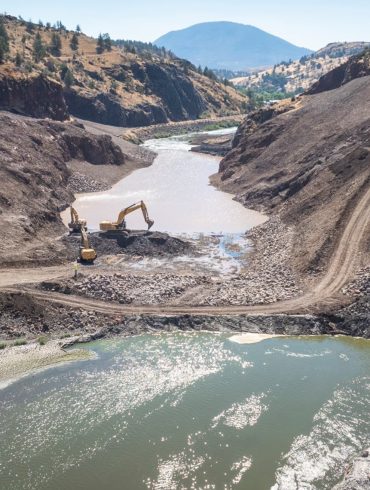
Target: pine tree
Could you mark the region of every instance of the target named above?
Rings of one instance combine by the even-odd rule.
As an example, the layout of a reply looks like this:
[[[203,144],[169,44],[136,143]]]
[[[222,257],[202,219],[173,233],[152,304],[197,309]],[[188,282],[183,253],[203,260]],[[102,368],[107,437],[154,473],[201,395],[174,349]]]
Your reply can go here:
[[[35,37],[33,45],[33,55],[34,59],[37,63],[45,56],[46,52],[44,44],[43,44],[41,36],[39,32],[37,32],[35,36]]]
[[[97,41],[96,52],[99,54],[103,53],[104,49],[104,39],[102,35],[103,34],[99,34],[98,40]]]
[[[0,16],[0,63],[3,63],[5,59],[6,54],[9,52],[9,39],[5,26],[4,21],[2,16]]]
[[[74,78],[72,73],[70,69],[67,69],[67,71],[65,73],[63,80],[65,84],[68,89],[72,86],[74,82]]]
[[[70,46],[73,51],[77,51],[78,49],[79,44],[79,40],[77,35],[75,32],[72,37],[70,42]]]
[[[104,46],[104,50],[109,51],[113,50],[112,49],[112,42],[109,34],[107,33],[103,35]]]
[[[61,50],[62,46],[61,39],[60,35],[54,32],[52,34],[51,43],[49,49],[52,55],[53,54],[55,56],[60,56],[61,54]]]
[[[23,61],[23,59],[20,53],[17,51],[15,59],[15,63],[17,67],[20,67],[22,65]]]
[[[77,24],[76,29],[77,35],[80,35],[81,33],[81,28],[79,24]]]
[[[34,25],[31,19],[28,19],[30,20],[26,22],[26,31],[29,33],[33,33],[34,29]]]

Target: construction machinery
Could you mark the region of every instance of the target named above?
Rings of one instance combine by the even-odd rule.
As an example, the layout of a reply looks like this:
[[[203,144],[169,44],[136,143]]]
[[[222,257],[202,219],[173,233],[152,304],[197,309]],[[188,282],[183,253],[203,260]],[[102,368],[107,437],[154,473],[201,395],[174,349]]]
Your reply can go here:
[[[85,219],[80,219],[78,214],[76,210],[71,206],[70,208],[71,218],[71,222],[67,224],[69,228],[71,233],[77,233],[81,231],[82,229],[87,230],[87,223]]]
[[[92,248],[90,242],[87,231],[84,227],[81,227],[80,231],[81,237],[81,242],[79,254],[79,261],[82,263],[87,263],[92,264],[95,260],[97,258],[97,254],[94,248]]]
[[[138,202],[133,204],[127,207],[120,211],[118,218],[116,222],[104,221],[100,222],[100,230],[105,231],[126,230],[126,223],[125,219],[127,215],[139,209],[142,211],[144,219],[148,226],[148,230],[154,225],[154,221],[149,218],[148,212],[145,204],[142,200]]]

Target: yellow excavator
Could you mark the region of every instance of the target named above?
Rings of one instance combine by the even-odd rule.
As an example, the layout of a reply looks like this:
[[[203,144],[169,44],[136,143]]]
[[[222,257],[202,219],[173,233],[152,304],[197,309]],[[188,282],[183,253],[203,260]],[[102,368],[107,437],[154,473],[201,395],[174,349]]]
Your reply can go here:
[[[95,260],[97,258],[97,254],[94,248],[92,248],[90,242],[87,231],[86,231],[82,226],[80,230],[81,236],[81,242],[79,256],[79,261],[82,263],[87,263],[92,264]]]
[[[70,208],[71,218],[71,222],[67,224],[69,228],[71,233],[77,233],[81,231],[82,229],[87,230],[87,223],[85,219],[80,219],[78,214],[76,210],[71,206]]]
[[[154,221],[149,218],[148,212],[145,204],[142,200],[138,202],[133,204],[127,207],[120,211],[118,218],[116,222],[104,221],[100,222],[100,231],[126,230],[126,223],[125,219],[127,215],[139,209],[142,211],[144,219],[148,226],[148,230],[154,225]]]

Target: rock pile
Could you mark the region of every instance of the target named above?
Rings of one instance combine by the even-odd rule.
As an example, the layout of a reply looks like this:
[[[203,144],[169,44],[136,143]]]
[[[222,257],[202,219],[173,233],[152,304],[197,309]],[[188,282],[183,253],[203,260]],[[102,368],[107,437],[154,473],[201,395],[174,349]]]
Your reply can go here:
[[[92,278],[84,278],[76,283],[69,282],[70,292],[102,300],[113,301],[125,304],[132,304],[132,303],[149,305],[167,303],[171,300],[176,299],[187,291],[193,288],[209,284],[211,279],[205,276],[178,275],[172,274],[157,274],[144,276],[129,274],[115,274],[111,275],[97,275]]]
[[[246,236],[255,244],[255,249],[251,257],[248,271],[237,275],[227,280],[219,281],[211,292],[201,300],[200,304],[209,305],[243,305],[272,303],[281,300],[289,299],[302,293],[297,283],[297,279],[289,263],[290,253],[293,243],[293,232],[283,224],[278,217],[274,217],[264,224],[249,231]]]
[[[23,337],[32,338],[42,335],[58,337],[71,334],[75,335],[83,333],[93,333],[98,329],[109,325],[113,326],[120,322],[122,318],[117,318],[85,310],[65,307],[60,305],[48,304],[41,304],[34,300],[31,295],[24,293],[11,294],[5,293],[0,295],[0,309],[2,313],[0,316],[0,339],[11,339]]]
[[[359,270],[356,275],[356,279],[346,285],[342,290],[343,294],[353,297],[359,297],[370,296],[370,265]]]
[[[115,232],[95,233],[91,234],[91,241],[92,245],[96,250],[99,255],[107,255],[123,253],[140,256],[153,256],[157,257],[161,256],[189,254],[193,248],[190,242],[171,236],[166,233],[146,231],[132,231],[128,234]]]
[[[68,183],[68,187],[71,192],[76,193],[97,192],[104,191],[110,189],[110,185],[106,182],[102,181],[97,181],[90,177],[84,175],[76,171],[69,179]]]

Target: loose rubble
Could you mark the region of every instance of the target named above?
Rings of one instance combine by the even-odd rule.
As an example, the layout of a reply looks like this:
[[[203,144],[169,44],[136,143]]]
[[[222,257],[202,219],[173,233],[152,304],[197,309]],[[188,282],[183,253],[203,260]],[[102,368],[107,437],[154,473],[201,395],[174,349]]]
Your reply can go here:
[[[359,270],[356,274],[356,278],[345,286],[342,290],[343,294],[349,296],[358,298],[359,297],[363,297],[369,295],[370,297],[370,265]]]
[[[97,274],[93,278],[87,277],[81,278],[77,282],[71,281],[66,281],[60,284],[48,283],[44,283],[41,285],[43,289],[50,289],[68,293],[77,294],[101,300],[118,302],[124,304],[134,304],[150,305],[167,303],[172,300],[179,297],[190,289],[200,286],[204,286],[210,283],[211,279],[206,276],[199,276],[168,274],[140,275],[128,274],[119,274],[107,275]]]
[[[98,329],[110,325],[114,325],[122,319],[108,315],[104,315],[91,311],[87,311],[77,308],[70,308],[54,304],[43,304],[35,300],[30,294],[24,293],[1,293],[0,298],[0,339],[33,338],[42,335],[57,337],[61,337],[65,335],[77,335],[95,332]]]
[[[254,243],[255,248],[247,266],[247,271],[236,275],[228,279],[224,279],[217,282],[214,289],[199,302],[203,305],[241,305],[266,304],[295,297],[303,292],[299,287],[297,278],[289,264],[290,252],[293,245],[293,232],[281,222],[277,216],[267,222],[249,231],[246,236]]]
[[[74,172],[72,176],[69,178],[68,185],[69,190],[74,193],[78,193],[97,192],[109,190],[111,186],[106,182],[102,181],[98,181],[90,177],[84,175],[78,172]]]

